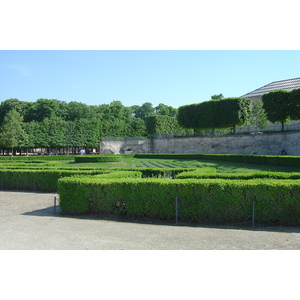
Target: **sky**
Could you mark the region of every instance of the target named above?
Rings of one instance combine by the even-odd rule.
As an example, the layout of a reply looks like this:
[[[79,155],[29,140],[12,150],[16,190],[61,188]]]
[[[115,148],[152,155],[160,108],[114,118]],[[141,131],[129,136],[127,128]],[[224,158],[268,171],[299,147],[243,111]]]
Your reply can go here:
[[[274,81],[300,77],[300,51],[295,50],[151,50],[0,50],[0,101],[12,98],[33,102],[40,98],[56,99],[67,102],[76,101],[91,105],[107,104],[115,100],[121,101],[125,106],[140,105],[148,101],[155,106],[161,103],[177,108],[183,105],[210,100],[212,95],[221,93],[226,97],[238,97]]]
[[[40,98],[56,99],[67,102],[76,101],[91,105],[107,104],[118,99],[126,106],[139,105],[150,101],[154,107],[161,103],[175,107],[210,100],[212,95],[221,93],[226,97],[238,97],[274,81],[300,77],[300,55],[298,37],[298,9],[290,9],[298,3],[293,0],[286,0],[285,5],[278,1],[259,1],[243,2],[236,0],[223,1],[219,0],[205,1],[188,0],[182,1],[172,0],[118,0],[102,1],[88,0],[84,2],[77,0],[54,0],[50,2],[13,0],[0,2],[1,19],[0,58],[0,102],[12,98],[33,102]]]

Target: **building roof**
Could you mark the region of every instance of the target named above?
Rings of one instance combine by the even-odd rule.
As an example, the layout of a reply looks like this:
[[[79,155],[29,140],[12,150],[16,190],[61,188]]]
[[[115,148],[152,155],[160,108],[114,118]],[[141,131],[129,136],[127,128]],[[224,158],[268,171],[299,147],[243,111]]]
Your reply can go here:
[[[290,91],[294,89],[300,88],[300,78],[295,78],[293,79],[283,80],[279,81],[275,81],[257,89],[242,96],[240,97],[247,98],[257,98],[262,96],[263,94],[280,89],[282,89]]]

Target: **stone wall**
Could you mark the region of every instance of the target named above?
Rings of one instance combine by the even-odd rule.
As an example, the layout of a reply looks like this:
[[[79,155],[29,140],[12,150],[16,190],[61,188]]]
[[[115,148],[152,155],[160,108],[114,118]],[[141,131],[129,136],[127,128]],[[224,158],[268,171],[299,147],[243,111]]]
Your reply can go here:
[[[279,155],[281,150],[284,148],[287,152],[288,155],[300,155],[300,132],[286,132],[284,133],[260,134],[250,134],[231,136],[202,137],[180,138],[141,140],[130,140],[121,142],[111,141],[107,141],[101,142],[100,149],[100,153],[119,153],[123,154],[126,150],[131,149],[133,153],[176,153],[223,154],[248,154],[271,155]]]
[[[100,144],[100,154],[115,154],[134,153],[148,153],[148,141],[147,139],[143,140],[137,140],[131,139],[133,140],[117,141],[101,141]]]

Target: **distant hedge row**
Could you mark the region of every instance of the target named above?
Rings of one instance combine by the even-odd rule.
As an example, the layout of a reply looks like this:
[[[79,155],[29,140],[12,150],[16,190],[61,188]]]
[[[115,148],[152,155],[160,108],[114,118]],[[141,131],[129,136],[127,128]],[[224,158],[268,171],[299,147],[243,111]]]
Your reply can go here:
[[[85,163],[96,162],[118,162],[122,161],[123,156],[121,155],[83,155],[79,156],[75,156],[75,162],[81,162]]]
[[[300,167],[300,156],[292,156],[282,155],[278,156],[274,155],[247,155],[225,154],[135,154],[134,158],[161,159],[195,159],[214,160],[221,161],[236,162],[256,164],[274,165],[291,166]]]
[[[178,197],[178,216],[180,220],[202,223],[211,222],[215,223],[234,222],[240,222],[251,220],[252,214],[252,203],[255,202],[255,221],[270,224],[274,223],[293,226],[300,225],[300,180],[280,180],[268,179],[239,180],[207,179],[200,180],[194,179],[183,180],[177,179],[172,180],[151,178],[142,179],[136,178],[107,179],[103,178],[83,177],[81,178],[65,178],[59,179],[58,184],[60,199],[60,205],[64,213],[73,214],[83,214],[89,212],[101,214],[123,214],[136,217],[147,217],[155,219],[165,219],[169,220],[175,218],[175,198]]]
[[[23,161],[40,160],[70,160],[70,161],[74,160],[75,156],[76,155],[36,155],[32,156],[0,156],[0,162],[9,160],[10,161]]]
[[[196,179],[219,179],[240,180],[263,179],[300,179],[300,172],[285,173],[283,172],[268,172],[246,173],[217,173],[209,172],[204,173],[200,170],[202,169],[197,169],[197,170],[181,173],[176,176],[177,179],[191,179],[189,178]]]

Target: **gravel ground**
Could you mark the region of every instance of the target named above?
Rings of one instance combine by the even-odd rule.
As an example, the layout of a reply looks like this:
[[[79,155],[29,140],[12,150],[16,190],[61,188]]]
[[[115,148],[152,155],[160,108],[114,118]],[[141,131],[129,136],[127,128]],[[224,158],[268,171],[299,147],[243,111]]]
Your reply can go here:
[[[86,249],[101,250],[272,250],[300,250],[300,228],[290,227],[220,227],[179,225],[144,222],[135,222],[89,217],[71,217],[63,215],[58,206],[55,214],[54,209],[54,198],[57,194],[30,193],[23,192],[1,192],[0,193],[0,213],[1,217],[0,226],[0,250],[82,250]]]

